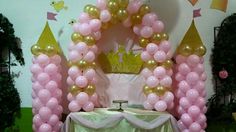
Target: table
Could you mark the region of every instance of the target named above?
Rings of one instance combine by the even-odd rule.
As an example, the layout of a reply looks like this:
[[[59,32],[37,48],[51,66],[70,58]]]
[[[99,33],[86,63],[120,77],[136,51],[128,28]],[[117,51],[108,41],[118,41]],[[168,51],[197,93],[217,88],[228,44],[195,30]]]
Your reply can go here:
[[[90,112],[78,112],[70,113],[67,117],[63,127],[62,131],[69,132],[179,132],[175,118],[171,115],[166,112],[159,112],[129,108],[125,108],[123,112],[112,111],[108,111],[107,108],[96,108],[94,111]]]

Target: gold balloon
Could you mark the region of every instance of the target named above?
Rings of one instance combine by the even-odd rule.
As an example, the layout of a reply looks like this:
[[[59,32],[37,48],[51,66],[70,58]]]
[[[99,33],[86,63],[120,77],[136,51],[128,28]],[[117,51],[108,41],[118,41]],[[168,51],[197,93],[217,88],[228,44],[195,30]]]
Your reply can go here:
[[[159,44],[161,42],[162,38],[161,34],[154,34],[152,37],[152,42],[155,42],[153,43]]]
[[[145,95],[147,95],[153,92],[152,90],[153,89],[145,85],[143,88],[143,91]]]
[[[89,4],[84,7],[84,12],[88,13],[91,7],[93,7],[93,5]]]
[[[84,42],[89,46],[90,46],[94,45],[96,41],[95,40],[92,36],[85,36],[84,38]]]
[[[80,92],[82,91],[79,89],[80,88],[75,85],[74,85],[70,87],[70,93],[74,95]]]
[[[72,41],[75,43],[77,43],[83,41],[83,36],[78,33],[74,32],[71,36]]]
[[[118,0],[119,7],[123,9],[124,9],[128,6],[129,2],[129,0]]]
[[[201,46],[195,49],[195,53],[193,53],[201,57],[202,55],[203,57],[206,53],[206,47],[203,45],[201,45]]]
[[[150,69],[153,69],[157,67],[157,64],[155,60],[148,60],[150,61],[146,62],[144,66]]]
[[[141,23],[142,22],[142,18],[140,14],[136,14],[131,16],[131,21],[133,25],[136,25]]]
[[[168,60],[166,61],[161,65],[163,66],[167,69],[171,69],[173,65],[173,64],[172,60]]]
[[[98,8],[94,6],[95,7],[92,7],[89,9],[88,14],[94,18],[99,18],[100,14],[100,12]]]
[[[89,85],[85,88],[84,92],[85,92],[89,95],[93,95],[96,89],[95,86],[91,85]]]
[[[166,88],[162,86],[161,87],[160,85],[155,88],[155,93],[160,96],[164,95],[166,91]]]
[[[110,0],[107,5],[108,8],[110,12],[114,13],[118,11],[119,7],[118,8],[118,3],[116,1],[112,1]]]
[[[149,6],[145,4],[144,4],[140,7],[139,12],[139,14],[142,16],[146,14],[151,12],[151,10]]]
[[[193,49],[189,46],[187,45],[185,45],[178,48],[178,53],[184,56],[188,56],[192,54],[193,53]]]
[[[169,38],[169,36],[165,33],[164,32],[161,36],[161,39],[164,40],[168,40]]]
[[[141,37],[139,40],[139,45],[144,48],[145,48],[150,41],[148,39],[144,38]]]
[[[56,55],[57,53],[56,49],[52,46],[48,45],[45,49],[46,54],[50,56]]]
[[[128,14],[126,10],[124,9],[120,9],[119,11],[118,9],[117,16],[120,21],[121,21],[125,20],[128,16]]]
[[[112,13],[111,16],[111,18],[110,23],[115,24],[119,23],[118,22],[118,17],[116,13]]]
[[[81,68],[86,68],[88,65],[86,61],[82,60],[80,60],[77,65]]]
[[[32,46],[31,49],[32,54],[36,56],[40,55],[40,54],[42,51],[41,47],[38,45],[36,44]]]

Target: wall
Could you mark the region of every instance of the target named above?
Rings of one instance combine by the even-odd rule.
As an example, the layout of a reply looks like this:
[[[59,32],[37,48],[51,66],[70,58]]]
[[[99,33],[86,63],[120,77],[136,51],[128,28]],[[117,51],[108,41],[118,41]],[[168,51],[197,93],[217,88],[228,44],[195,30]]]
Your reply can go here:
[[[192,10],[195,9],[201,8],[202,16],[195,19],[195,23],[203,41],[206,46],[208,51],[205,57],[205,61],[206,69],[208,77],[207,82],[207,99],[213,94],[212,78],[209,58],[211,54],[211,49],[213,45],[213,26],[219,26],[222,20],[227,16],[231,14],[236,11],[236,0],[229,0],[228,8],[226,13],[214,9],[210,9],[211,0],[200,0],[194,7],[186,0],[148,0],[153,9],[160,17],[166,25],[166,29],[170,36],[170,40],[173,45],[173,51],[180,42],[191,23],[192,17]],[[51,0],[0,0],[0,12],[7,16],[14,25],[15,31],[16,36],[20,37],[22,41],[22,46],[26,65],[22,67],[15,67],[13,68],[15,72],[20,72],[21,73],[20,77],[16,79],[16,86],[20,94],[22,101],[22,107],[31,107],[31,80],[30,82],[31,74],[29,68],[31,64],[31,60],[32,56],[30,51],[30,47],[37,42],[38,38],[41,33],[46,22],[46,15],[47,11],[54,11],[50,4]],[[70,40],[70,35],[72,32],[71,25],[68,24],[71,19],[77,17],[82,11],[84,6],[89,3],[94,4],[96,0],[65,0],[66,5],[68,6],[68,10],[63,10],[59,13],[57,17],[58,21],[48,21],[54,34],[57,39],[60,43],[66,56],[67,54],[67,45]],[[58,33],[60,29],[63,29],[63,35],[58,39]]]

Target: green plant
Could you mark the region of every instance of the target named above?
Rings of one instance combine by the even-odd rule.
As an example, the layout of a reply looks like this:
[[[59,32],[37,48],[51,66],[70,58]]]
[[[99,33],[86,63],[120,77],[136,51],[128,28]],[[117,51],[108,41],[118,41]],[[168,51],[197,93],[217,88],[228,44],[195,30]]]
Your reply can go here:
[[[20,99],[19,94],[16,88],[15,89],[14,80],[15,74],[10,72],[10,66],[15,65],[17,64],[12,62],[15,60],[11,59],[11,54],[13,54],[15,58],[16,61],[20,63],[20,65],[24,65],[24,60],[22,51],[21,47],[21,43],[20,39],[15,36],[14,33],[13,25],[9,22],[7,18],[5,17],[0,13],[0,49],[1,53],[0,58],[0,118],[1,116],[0,123],[0,131],[4,130],[14,125],[15,118],[20,112]]]
[[[235,62],[236,54],[236,20],[236,14],[232,14],[232,15],[224,19],[220,26],[219,31],[215,40],[212,57],[212,71],[215,84],[215,94],[209,99],[207,117],[208,115],[208,121],[215,121],[232,122],[233,120],[232,116],[232,112],[236,112],[236,104],[235,100],[236,88],[236,60]],[[228,77],[223,78],[219,75],[221,71],[227,72],[228,73]]]

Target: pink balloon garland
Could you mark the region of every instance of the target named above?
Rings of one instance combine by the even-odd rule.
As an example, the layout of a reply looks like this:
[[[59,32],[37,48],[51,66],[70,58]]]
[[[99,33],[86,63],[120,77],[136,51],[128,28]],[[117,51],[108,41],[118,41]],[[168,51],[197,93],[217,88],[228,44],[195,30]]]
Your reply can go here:
[[[60,66],[61,58],[59,55],[49,56],[45,54],[41,54],[37,56],[34,56],[33,61],[34,59],[33,64],[30,69],[32,74],[33,74],[32,78],[32,97],[33,101],[32,102],[33,122],[33,130],[37,132],[44,132],[59,131],[61,128],[63,124],[60,120],[63,109],[61,105],[60,104],[62,95],[61,84],[61,79]]]
[[[181,131],[199,132],[203,132],[207,125],[206,122],[206,118],[205,114],[207,110],[205,99],[206,95],[205,84],[206,78],[206,74],[204,69],[203,58],[193,54],[194,55],[191,55],[186,57],[181,55],[177,55],[176,58],[176,67],[177,73],[175,77],[176,80],[178,84],[177,85],[176,96],[178,100],[178,104],[177,111],[179,115],[180,120],[178,122],[178,127],[179,127]]]

